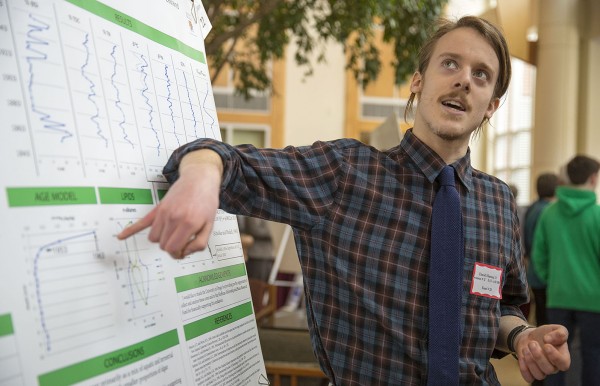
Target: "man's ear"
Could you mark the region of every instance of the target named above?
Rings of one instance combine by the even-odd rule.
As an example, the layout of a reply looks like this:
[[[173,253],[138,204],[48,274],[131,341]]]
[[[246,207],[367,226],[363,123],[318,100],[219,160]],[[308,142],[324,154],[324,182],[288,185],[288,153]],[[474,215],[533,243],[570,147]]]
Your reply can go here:
[[[500,99],[496,97],[494,97],[490,102],[487,109],[485,113],[485,117],[489,120],[493,116],[494,112],[498,109],[500,103]]]
[[[410,89],[411,93],[417,94],[421,92],[423,84],[422,74],[421,76],[420,72],[417,71],[413,74],[412,79],[410,85]]]
[[[597,173],[594,173],[590,176],[589,181],[591,185],[594,189],[597,187],[599,180],[599,174],[600,172],[595,172]]]

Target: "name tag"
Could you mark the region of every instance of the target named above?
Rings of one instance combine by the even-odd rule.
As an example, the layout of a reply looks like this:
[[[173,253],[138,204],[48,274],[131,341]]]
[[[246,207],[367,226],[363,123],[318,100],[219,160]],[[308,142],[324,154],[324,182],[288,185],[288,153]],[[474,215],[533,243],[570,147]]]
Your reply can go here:
[[[475,263],[471,286],[471,294],[497,299],[502,299],[501,289],[500,287],[503,270],[500,268],[480,263]]]

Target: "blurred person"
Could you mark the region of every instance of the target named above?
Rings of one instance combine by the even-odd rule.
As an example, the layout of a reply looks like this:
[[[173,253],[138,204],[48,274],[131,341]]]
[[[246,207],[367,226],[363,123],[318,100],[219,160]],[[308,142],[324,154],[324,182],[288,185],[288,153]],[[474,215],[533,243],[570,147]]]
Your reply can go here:
[[[491,359],[512,352],[518,356],[521,375],[529,382],[570,367],[566,328],[560,325],[528,326],[518,306],[529,299],[521,251],[516,204],[507,184],[472,167],[468,145],[472,134],[491,118],[507,89],[511,73],[509,52],[502,32],[484,19],[468,16],[454,22],[444,20],[421,50],[418,69],[412,77],[407,112],[416,104],[413,128],[406,132],[400,145],[383,152],[352,139],[319,141],[310,146],[258,149],[250,145],[233,146],[210,139],[195,140],[174,152],[163,172],[172,185],[165,197],[148,215],[119,234],[120,240],[151,226],[148,238],[177,259],[206,247],[218,206],[229,212],[290,224],[293,229],[305,283],[306,307],[313,346],[321,367],[333,385],[499,385]],[[432,207],[440,183],[436,178],[451,171],[460,201],[464,261],[458,269],[461,292],[459,342],[456,353],[447,358],[455,367],[438,377],[429,374],[432,353],[429,349],[429,321],[439,315],[429,315],[429,276],[444,275],[444,270],[430,272]],[[484,281],[491,275],[491,285],[480,293],[471,291],[475,274]]]
[[[527,207],[522,205],[519,205],[518,202],[519,194],[519,190],[517,185],[513,183],[509,183],[508,185],[513,195],[515,200],[517,203],[517,214],[521,228],[522,229],[523,224]]]
[[[519,190],[517,185],[513,183],[508,183],[508,185],[514,198],[517,203],[517,217],[519,222],[521,242],[521,249],[523,249],[523,225],[525,214],[527,207],[518,204]],[[520,308],[526,320],[529,318],[530,310],[530,305],[531,301],[528,301],[520,306]]]
[[[597,202],[596,189],[598,184],[600,164],[597,160],[583,155],[577,155],[568,162],[566,169],[571,184],[556,188],[557,201],[549,205],[541,214],[534,235],[532,250],[532,260],[539,278],[547,285],[547,318],[550,323],[560,323],[570,331],[569,341],[571,344],[576,328],[579,332],[581,359],[581,382],[583,386],[600,384],[600,336],[598,329],[600,322],[600,208]],[[546,378],[545,385],[566,385],[566,377],[564,371]]]
[[[246,235],[251,237],[252,241],[248,246],[246,253],[246,262],[248,277],[267,282],[269,277],[274,260],[274,246],[271,231],[266,220],[253,217],[238,215],[237,218],[239,230],[241,235]]]
[[[539,219],[540,215],[545,208],[556,199],[555,195],[556,189],[560,181],[558,175],[551,173],[545,173],[538,176],[536,182],[537,200],[528,207],[524,216],[523,231],[523,236],[524,254],[527,265],[527,276],[529,285],[534,295],[535,307],[535,316],[537,324],[547,324],[546,311],[546,284],[539,278],[535,269],[535,264],[531,259],[531,252],[533,241],[534,231]]]
[[[527,274],[528,283],[533,293],[533,297],[530,302],[534,304],[536,325],[547,324],[546,311],[546,286],[537,275],[534,264],[531,259],[531,251],[533,240],[534,231],[540,215],[545,207],[555,200],[555,192],[559,182],[559,176],[553,173],[545,173],[538,176],[536,182],[537,200],[530,205],[525,212],[522,225],[523,233],[523,238],[524,254],[526,262]],[[542,380],[535,380],[531,386],[542,386],[545,382]]]

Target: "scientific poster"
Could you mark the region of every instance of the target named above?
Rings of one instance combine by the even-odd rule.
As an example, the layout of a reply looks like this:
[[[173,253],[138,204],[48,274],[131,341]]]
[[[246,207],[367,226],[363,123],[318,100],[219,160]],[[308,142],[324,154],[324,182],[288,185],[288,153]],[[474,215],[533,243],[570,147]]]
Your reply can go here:
[[[178,146],[200,137],[221,138],[198,17],[200,4],[189,0],[0,0],[0,385],[258,385],[267,383],[235,215],[219,211],[208,249],[177,262],[147,240],[147,232],[119,242],[114,235],[153,209],[169,188],[160,172],[172,152]]]

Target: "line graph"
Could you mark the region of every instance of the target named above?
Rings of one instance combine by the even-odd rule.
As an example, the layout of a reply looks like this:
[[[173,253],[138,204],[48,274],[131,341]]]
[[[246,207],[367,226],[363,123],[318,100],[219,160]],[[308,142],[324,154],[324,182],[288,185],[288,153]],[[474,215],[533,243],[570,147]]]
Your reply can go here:
[[[50,42],[46,36],[46,32],[51,28],[48,23],[32,14],[27,15],[29,19],[25,45],[27,67],[29,98],[31,109],[45,128],[52,132],[58,133],[60,137],[60,142],[64,142],[67,139],[73,137],[73,133],[65,128],[65,123],[55,119],[52,114],[51,110],[47,107],[37,103],[36,93],[34,88],[38,64],[48,61],[48,56],[47,49]]]
[[[165,284],[165,275],[161,252],[147,241],[147,235],[139,234],[123,241],[120,245],[120,249],[116,252],[115,269],[118,281],[123,292],[123,300],[124,311],[130,315],[128,322],[147,328],[152,327],[164,316],[160,304],[161,287]],[[115,219],[117,233],[132,222],[133,220]]]
[[[120,88],[122,84],[118,80],[117,75],[120,68],[116,53],[117,51],[117,45],[115,44],[112,49],[110,55],[113,61],[113,71],[110,75],[110,82],[114,90],[115,95],[114,106],[117,110],[119,114],[118,121],[117,123],[119,128],[122,135],[123,140],[128,144],[134,149],[136,145],[130,136],[126,127],[127,120],[127,116],[123,107],[125,101],[121,99],[121,93]]]
[[[203,77],[197,80],[200,85],[198,89],[201,96],[202,102],[201,106],[202,106],[203,115],[205,118],[204,123],[205,137],[208,137],[220,139],[221,137],[217,119],[216,108],[209,79],[204,77],[205,75],[204,71],[197,71]]]
[[[48,355],[72,350],[82,345],[111,338],[113,334],[114,322],[113,307],[110,297],[110,270],[103,251],[99,249],[98,237],[94,228],[89,229],[25,232],[24,239],[31,258],[29,263],[31,268],[31,294],[34,298],[36,318],[39,328],[40,347],[43,354]]]
[[[165,47],[159,42],[121,28],[110,21],[94,15],[68,3],[53,6],[41,5],[33,7],[15,2],[10,7],[10,30],[14,37],[15,60],[19,71],[14,75],[22,84],[22,99],[27,108],[29,126],[28,135],[31,142],[31,154],[18,162],[34,162],[38,175],[99,175],[108,178],[138,178],[148,181],[163,182],[162,169],[172,151],[183,144],[200,137],[220,138],[220,132],[206,63],[191,59],[185,54]]]
[[[167,151],[171,152],[182,144],[186,142],[185,131],[183,127],[182,116],[179,99],[178,91],[175,85],[176,82],[171,63],[166,61],[171,58],[165,54],[159,52],[154,55],[151,64],[154,68],[153,72],[160,75],[156,77],[155,82],[157,89],[158,110],[162,124]]]
[[[17,7],[12,10],[23,21],[17,26],[13,26],[13,33],[17,42],[16,50],[20,63],[23,88],[25,93],[24,104],[29,106],[30,116],[28,121],[31,127],[33,146],[36,152],[37,167],[40,173],[51,173],[56,171],[82,173],[79,150],[76,139],[76,133],[70,110],[67,82],[62,64],[62,51],[56,48],[59,40],[58,31],[51,15],[45,15]],[[54,143],[53,147],[46,146]]]
[[[100,116],[100,111],[98,103],[99,96],[96,91],[96,83],[89,77],[87,73],[90,61],[89,33],[85,33],[84,40],[82,44],[85,49],[85,61],[81,68],[81,75],[89,84],[89,91],[87,95],[87,99],[92,109],[92,112],[89,118],[96,130],[96,136],[104,143],[104,147],[108,148],[109,143],[108,139],[104,133],[104,129],[100,124],[99,120]]]
[[[191,88],[188,82],[188,76],[185,71],[180,71],[181,75],[183,79],[183,83],[178,86],[183,89],[181,94],[185,96],[185,101],[181,103],[189,108],[189,111],[185,110],[182,111],[184,122],[189,122],[192,126],[192,130],[194,138],[198,138],[199,136],[198,132],[199,126],[203,123],[198,121],[197,114],[201,119],[201,115],[195,111],[198,107],[196,103],[192,99]]]

